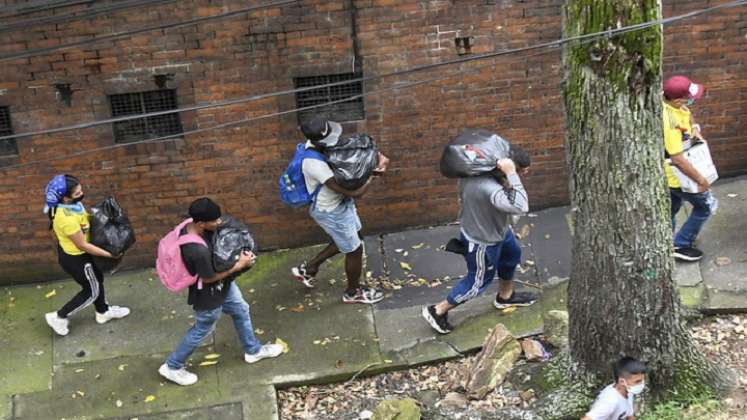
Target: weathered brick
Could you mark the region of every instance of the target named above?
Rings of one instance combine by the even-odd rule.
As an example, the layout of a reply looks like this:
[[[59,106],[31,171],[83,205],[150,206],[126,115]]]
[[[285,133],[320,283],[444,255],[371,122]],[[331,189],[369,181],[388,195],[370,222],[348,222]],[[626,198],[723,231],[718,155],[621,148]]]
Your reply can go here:
[[[154,75],[169,75],[167,87],[177,89],[180,107],[293,88],[293,77],[352,72],[353,47],[350,2],[343,0],[309,0],[290,6],[252,12],[241,17],[152,33],[8,62],[0,70],[0,105],[10,105],[13,127],[17,132],[62,126],[111,116],[107,94],[157,90]],[[300,138],[295,113],[155,144],[131,145],[10,171],[0,179],[0,279],[35,280],[60,274],[44,216],[18,219],[17,213],[38,214],[43,186],[54,173],[73,172],[83,178],[90,204],[115,191],[134,223],[139,241],[127,256],[126,267],[152,264],[156,240],[182,217],[191,199],[208,194],[236,216],[248,221],[263,247],[292,246],[324,239],[305,211],[291,210],[278,201],[276,181]],[[429,84],[374,93],[364,99],[366,120],[345,124],[346,130],[369,131],[392,160],[391,170],[359,204],[367,233],[454,220],[458,209],[455,182],[439,176],[436,164],[443,144],[465,127],[489,127],[530,150],[535,164],[526,184],[534,207],[563,204],[568,196],[564,149],[560,51],[509,56],[365,82],[367,92],[420,80],[452,75]],[[355,0],[358,63],[367,77],[457,58],[455,36],[474,36],[473,54],[522,47],[559,38],[562,1],[504,2],[429,0]],[[686,73],[706,86],[707,92],[694,109],[708,139],[722,175],[743,172],[747,164],[747,97],[741,93],[746,87],[744,21],[747,8],[741,6],[665,27],[664,74]],[[246,1],[228,0],[217,6],[209,0],[196,0],[120,12],[90,20],[43,26],[7,35],[2,53],[51,46],[153,24],[212,15],[246,6]],[[0,160],[0,165],[27,162],[114,144],[111,125],[19,140],[20,157]],[[181,114],[185,131],[295,108],[293,94]],[[664,0],[664,16],[685,13],[715,3],[698,0]],[[74,91],[70,107],[57,101],[53,83],[70,83]]]

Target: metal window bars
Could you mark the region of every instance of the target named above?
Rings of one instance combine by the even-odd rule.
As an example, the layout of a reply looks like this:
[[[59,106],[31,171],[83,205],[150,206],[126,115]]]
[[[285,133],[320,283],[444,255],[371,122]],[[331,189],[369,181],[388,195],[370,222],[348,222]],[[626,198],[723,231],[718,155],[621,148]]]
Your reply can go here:
[[[296,107],[301,108],[336,101],[362,94],[364,85],[360,81],[350,83],[298,92],[296,92]],[[297,111],[299,124],[317,115],[322,115],[338,122],[361,120],[365,118],[363,98],[359,97],[350,100],[308,110]],[[354,79],[361,78],[363,74],[357,73],[348,73],[294,78],[295,88],[311,87]]]
[[[10,116],[10,111],[8,106],[0,106],[0,136],[5,136],[12,135],[13,133]],[[18,150],[16,140],[13,138],[0,140],[0,156],[11,156],[18,155]]]
[[[178,134],[183,132],[181,121],[178,113],[168,114],[117,122],[113,123],[114,138],[116,143],[126,143],[156,138],[164,136]],[[109,95],[112,117],[116,117],[175,109],[178,108],[175,89],[164,89],[151,91]]]

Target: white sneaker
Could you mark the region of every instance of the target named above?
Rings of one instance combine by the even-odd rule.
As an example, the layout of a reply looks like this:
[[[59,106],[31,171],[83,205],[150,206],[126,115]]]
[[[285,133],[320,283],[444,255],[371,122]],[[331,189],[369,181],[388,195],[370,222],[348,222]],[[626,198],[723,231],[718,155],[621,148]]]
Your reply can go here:
[[[255,363],[263,359],[268,358],[273,358],[278,356],[282,353],[283,349],[282,345],[276,344],[264,344],[261,348],[256,354],[251,354],[245,353],[245,361],[250,364]]]
[[[160,375],[169,380],[179,385],[186,386],[194,384],[198,381],[198,376],[188,371],[184,368],[178,369],[173,369],[169,368],[167,364],[165,363],[160,366],[158,371]]]
[[[124,307],[114,306],[110,305],[106,313],[101,314],[97,312],[95,317],[98,324],[103,324],[113,319],[118,319],[123,318],[130,314],[130,308]]]
[[[64,318],[60,318],[57,314],[57,312],[51,312],[44,315],[47,323],[58,335],[63,336],[67,335],[69,332],[68,326],[69,320]]]

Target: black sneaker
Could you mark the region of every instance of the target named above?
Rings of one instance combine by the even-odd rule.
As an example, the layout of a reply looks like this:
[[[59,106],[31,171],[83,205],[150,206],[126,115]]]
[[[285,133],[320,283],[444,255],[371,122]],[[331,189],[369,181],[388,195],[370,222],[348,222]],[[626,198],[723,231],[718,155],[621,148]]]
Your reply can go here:
[[[703,257],[703,252],[693,247],[675,247],[673,255],[676,259],[693,262],[698,261]]]
[[[537,301],[537,296],[534,294],[526,292],[517,292],[513,291],[511,296],[507,299],[501,299],[500,294],[496,295],[496,299],[494,301],[494,307],[498,309],[505,309],[511,307],[525,306],[529,306],[533,304]]]
[[[291,269],[292,274],[296,280],[303,284],[305,287],[310,289],[314,287],[314,276],[308,274],[306,268],[306,261],[299,266]]]
[[[356,303],[369,304],[373,304],[383,300],[384,297],[382,292],[372,288],[368,287],[361,287],[356,290],[355,294],[348,294],[346,291],[343,295],[342,299],[344,303],[352,304]]]
[[[431,327],[436,331],[441,334],[447,334],[451,332],[454,328],[448,322],[447,318],[447,314],[441,315],[437,315],[434,304],[430,306],[427,306],[422,308],[422,316]]]

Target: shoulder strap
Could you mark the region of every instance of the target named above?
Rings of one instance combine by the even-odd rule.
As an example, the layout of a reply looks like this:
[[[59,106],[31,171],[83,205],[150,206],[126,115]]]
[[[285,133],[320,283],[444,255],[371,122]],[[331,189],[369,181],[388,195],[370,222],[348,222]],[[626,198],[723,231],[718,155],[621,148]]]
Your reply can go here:
[[[192,243],[195,243],[207,246],[205,240],[200,236],[195,234],[189,233],[183,234],[185,235],[180,235],[181,230],[187,225],[193,221],[193,218],[188,218],[179,224],[175,229],[177,237],[177,245],[179,246]]]
[[[323,154],[316,150],[312,148],[306,148],[305,144],[299,142],[297,148],[302,154],[302,160],[308,158],[324,161],[326,162],[326,158]]]

